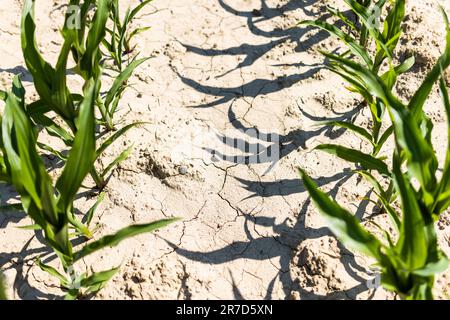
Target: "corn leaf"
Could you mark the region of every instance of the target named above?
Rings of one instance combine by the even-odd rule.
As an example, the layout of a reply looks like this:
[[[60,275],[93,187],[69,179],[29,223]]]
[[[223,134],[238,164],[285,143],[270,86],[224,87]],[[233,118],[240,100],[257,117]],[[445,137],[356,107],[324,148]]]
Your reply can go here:
[[[110,171],[119,164],[128,158],[131,153],[133,149],[134,145],[131,145],[130,147],[125,150],[110,163],[104,170],[101,174],[101,175],[103,178],[107,176]]]
[[[450,203],[450,99],[448,91],[446,85],[445,81],[442,77],[440,80],[440,87],[442,99],[445,107],[447,118],[447,122],[448,130],[447,134],[448,138],[448,145],[447,149],[446,158],[443,170],[442,178],[439,184],[438,190],[435,196],[435,201],[433,213],[439,215],[449,207]]]
[[[101,192],[98,197],[96,201],[86,214],[85,219],[86,224],[89,226],[92,221],[94,215],[96,210],[100,204],[104,199],[105,195],[105,192]]]
[[[121,266],[105,271],[99,272],[97,272],[86,278],[82,279],[80,283],[82,287],[87,288],[88,288],[88,294],[94,293],[94,294],[102,289],[111,278],[119,271],[120,267]]]
[[[339,121],[327,121],[319,123],[326,126],[336,126],[342,128],[347,129],[355,133],[369,142],[373,144],[373,140],[371,135],[366,129],[349,122]]]
[[[327,195],[318,189],[317,185],[312,180],[303,170],[300,170],[301,178],[305,187],[308,191],[312,199],[322,214],[326,219],[331,230],[339,239],[342,243],[350,248],[354,249],[373,257],[380,260],[381,254],[382,244],[371,234],[364,229],[353,215],[340,206]]]
[[[377,170],[381,174],[388,176],[389,172],[388,166],[381,160],[370,155],[364,153],[360,151],[344,147],[339,145],[328,144],[324,144],[316,147],[315,149],[329,153],[335,155],[344,160],[357,164],[359,164],[363,167],[368,170]]]
[[[68,210],[76,194],[84,179],[93,167],[95,158],[95,122],[94,111],[95,99],[97,95],[97,84],[91,80],[87,89],[85,98],[82,102],[80,108],[80,113],[77,126],[79,129],[75,137],[72,149],[69,154],[68,159],[63,171],[56,184],[56,187],[60,194],[60,198],[58,202],[59,208],[64,211]]]
[[[97,158],[115,141],[129,130],[133,128],[138,125],[145,124],[145,122],[136,122],[125,126],[118,130],[111,136],[103,142],[96,152],[96,158]]]
[[[36,260],[36,264],[38,265],[41,270],[59,279],[62,286],[66,286],[68,285],[67,278],[63,275],[57,270],[51,266],[48,265],[43,263],[38,257]]]
[[[402,208],[403,213],[400,237],[397,244],[397,249],[410,271],[422,268],[426,265],[428,255],[427,248],[428,250],[427,236],[425,230],[425,223],[424,218],[420,210],[420,207],[417,201],[418,197],[411,185],[405,178],[400,168],[400,162],[397,156],[395,157],[393,169],[394,179],[401,198]]]
[[[171,219],[167,219],[161,220],[147,224],[136,225],[127,227],[120,230],[113,235],[109,235],[102,238],[96,241],[92,242],[84,247],[79,251],[74,254],[74,261],[78,261],[86,256],[104,248],[118,245],[122,241],[129,238],[145,233],[152,232],[156,230],[164,227],[178,220],[180,220],[176,218]]]
[[[426,277],[434,276],[435,275],[443,272],[446,271],[449,265],[449,261],[446,257],[442,257],[442,258],[435,262],[428,263],[425,267],[421,268],[422,269],[414,270],[412,273],[419,276]]]
[[[8,300],[6,293],[6,291],[5,280],[3,275],[0,271],[0,301],[3,301]]]
[[[438,61],[431,71],[428,74],[423,82],[410,101],[408,107],[416,119],[420,113],[434,85],[441,75],[442,70],[444,70],[448,68],[450,64],[450,30],[449,21],[447,15],[443,9],[441,8],[444,17],[446,29],[446,46],[444,52],[438,60]]]
[[[314,26],[326,31],[338,38],[346,44],[353,54],[357,56],[364,61],[364,62],[370,69],[373,65],[373,64],[366,50],[353,38],[338,28],[332,25],[322,21],[316,20],[318,21],[303,21],[298,24],[303,25]]]
[[[105,99],[105,106],[108,108],[111,103],[116,95],[117,95],[120,89],[126,82],[130,77],[136,68],[144,62],[148,60],[148,58],[144,58],[142,59],[136,60],[130,64],[118,75],[109,91],[108,92]]]

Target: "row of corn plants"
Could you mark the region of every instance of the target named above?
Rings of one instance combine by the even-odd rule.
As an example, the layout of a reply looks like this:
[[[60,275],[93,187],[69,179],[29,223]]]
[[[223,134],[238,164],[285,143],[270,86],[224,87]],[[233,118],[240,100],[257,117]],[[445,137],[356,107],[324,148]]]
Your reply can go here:
[[[58,279],[69,300],[96,293],[117,273],[119,267],[100,272],[89,272],[78,275],[74,273],[77,262],[101,249],[116,245],[125,239],[161,228],[177,220],[167,219],[145,224],[130,226],[97,240],[89,226],[95,211],[104,194],[100,193],[94,206],[80,219],[75,213],[75,199],[86,178],[90,175],[99,190],[103,189],[107,182],[107,174],[130,154],[131,149],[125,150],[108,165],[100,170],[96,166],[97,161],[108,147],[127,131],[141,123],[131,123],[119,129],[114,127],[113,116],[116,112],[122,93],[128,86],[127,81],[134,70],[147,59],[136,59],[125,66],[117,69],[118,74],[112,86],[102,95],[102,71],[108,56],[100,49],[108,34],[113,38],[122,37],[122,30],[115,27],[112,34],[108,30],[108,24],[115,25],[118,11],[118,1],[106,0],[72,0],[68,2],[69,8],[76,8],[75,13],[67,11],[61,34],[63,42],[55,67],[45,61],[37,46],[35,37],[36,25],[34,15],[35,0],[25,0],[22,13],[21,32],[22,49],[26,65],[33,78],[33,84],[40,98],[31,103],[26,103],[26,93],[19,77],[15,77],[11,91],[0,93],[5,103],[4,111],[0,118],[1,125],[0,140],[0,180],[13,185],[20,197],[21,208],[33,221],[33,225],[27,228],[41,231],[47,243],[59,259],[61,268],[56,268],[36,260],[40,268]],[[55,180],[50,177],[42,157],[42,152],[50,152],[62,160],[63,166],[59,175]],[[39,142],[39,135],[43,130],[64,142],[65,148],[61,151],[50,145]],[[67,80],[69,70],[84,81],[82,92],[72,93]],[[73,240],[81,238],[91,241],[80,248],[74,247]],[[135,14],[121,25],[127,25],[149,0],[133,10]],[[106,132],[112,131],[106,138],[96,134],[96,125]],[[0,289],[0,298],[5,298],[2,283]],[[70,70],[68,65],[71,60],[76,64]],[[116,55],[123,54],[115,50]]]
[[[398,76],[410,70],[415,61],[413,56],[389,70],[383,72],[382,66],[386,61],[393,65],[393,59],[401,34],[401,25],[405,15],[405,0],[395,1],[388,13],[383,15],[383,10],[387,1],[382,0],[372,4],[372,1],[362,1],[344,0],[347,5],[357,18],[356,22],[352,20],[342,12],[334,8],[327,6],[327,10],[343,24],[348,31],[323,21],[303,21],[299,25],[309,25],[323,29],[339,39],[349,48],[339,56],[361,63],[365,67],[382,78],[388,89],[394,89]],[[362,104],[370,108],[372,121],[370,130],[347,122],[332,121],[324,124],[339,127],[350,130],[366,141],[370,143],[372,147],[371,155],[378,156],[384,144],[393,133],[393,126],[390,126],[383,131],[383,119],[386,109],[382,101],[372,95],[361,85],[358,76],[348,70],[344,63],[334,59],[327,52],[322,52],[330,61],[328,68],[333,72],[341,76],[348,84],[347,90],[359,94],[362,98]],[[336,145],[322,146],[323,151],[336,152]],[[381,24],[381,20],[385,21],[381,32],[377,27]]]
[[[383,236],[377,237],[366,229],[357,218],[320,190],[304,171],[300,170],[302,180],[313,201],[326,219],[333,233],[348,247],[361,252],[375,259],[380,270],[382,285],[405,299],[432,299],[435,276],[448,268],[448,259],[439,247],[434,224],[450,204],[450,144],[447,152],[447,156],[440,180],[438,176],[438,163],[436,153],[432,145],[433,124],[423,111],[423,107],[434,86],[438,82],[447,116],[450,140],[450,99],[447,88],[442,76],[450,64],[450,30],[447,15],[443,13],[447,32],[445,51],[408,103],[403,103],[393,92],[398,75],[408,70],[414,63],[413,57],[395,67],[393,60],[393,52],[400,37],[402,21],[405,14],[405,1],[393,1],[384,20],[383,32],[370,22],[373,10],[368,0],[364,3],[348,0],[344,0],[351,8],[364,28],[349,26],[352,22],[342,13],[334,11],[352,30],[362,30],[367,33],[364,41],[357,42],[353,37],[320,21],[305,23],[326,29],[337,36],[349,46],[350,53],[342,55],[323,53],[330,61],[330,69],[343,77],[350,85],[350,90],[361,94],[372,111],[373,127],[372,134],[353,124],[335,124],[350,130],[374,144],[373,152],[367,153],[337,145],[319,145],[317,149],[331,153],[358,166],[357,172],[371,184],[378,202],[373,202],[387,212],[394,231],[393,235],[371,220]],[[391,155],[378,156],[382,146],[393,133],[395,148]],[[375,60],[366,59],[366,52],[361,45],[371,40],[376,42]],[[391,125],[378,139],[383,113],[387,110]],[[384,1],[377,1],[374,6],[384,5]],[[386,180],[388,187],[382,188]]]

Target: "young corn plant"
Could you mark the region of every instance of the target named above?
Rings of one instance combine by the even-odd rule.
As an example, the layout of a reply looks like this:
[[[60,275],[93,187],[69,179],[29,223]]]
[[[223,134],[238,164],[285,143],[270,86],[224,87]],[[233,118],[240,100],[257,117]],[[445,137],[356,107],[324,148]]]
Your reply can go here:
[[[380,228],[385,238],[377,238],[362,225],[356,217],[322,192],[303,170],[300,174],[304,184],[315,204],[328,222],[330,228],[343,244],[375,259],[382,275],[381,282],[386,289],[396,292],[402,299],[433,299],[433,290],[435,276],[448,268],[448,259],[439,247],[435,227],[435,223],[450,204],[450,143],[447,149],[447,155],[442,172],[442,176],[438,179],[438,161],[431,139],[433,131],[433,124],[423,111],[423,107],[435,83],[439,81],[440,89],[448,121],[448,135],[450,140],[450,99],[442,73],[450,66],[450,28],[447,16],[444,12],[447,34],[447,44],[444,53],[406,106],[393,93],[383,78],[366,66],[340,56],[328,54],[329,58],[344,64],[346,69],[360,79],[360,84],[375,98],[380,99],[387,109],[394,128],[395,151],[392,156],[392,169],[376,158],[366,155],[361,160],[367,161],[366,166],[393,180],[393,191],[400,200],[400,213],[391,204],[391,198],[370,171],[361,173],[371,183],[377,196],[389,215],[396,234],[391,234]],[[391,67],[389,72],[394,76],[396,71]]]
[[[131,75],[133,68],[140,64],[143,60],[136,61],[122,72],[116,79],[104,98],[100,93],[103,55],[99,48],[106,35],[106,26],[111,8],[111,0],[86,1],[72,0],[68,3],[70,7],[78,7],[75,18],[78,23],[74,24],[73,12],[67,12],[64,25],[61,31],[64,41],[55,67],[44,60],[36,44],[34,10],[35,0],[26,0],[23,7],[21,36],[23,53],[27,67],[33,77],[36,90],[40,99],[27,106],[27,114],[35,124],[42,126],[50,135],[57,137],[63,141],[67,148],[71,148],[78,129],[77,120],[80,106],[83,99],[83,94],[71,92],[67,83],[67,74],[70,70],[84,80],[83,90],[93,78],[97,86],[95,101],[102,119],[95,120],[97,124],[106,126],[110,130],[114,129],[113,118],[126,82]],[[108,165],[100,171],[93,167],[90,174],[98,189],[102,190],[106,186],[108,173],[131,153],[131,149],[127,149]],[[96,153],[96,160],[115,141],[127,131],[140,123],[135,123],[125,126],[106,138],[100,145]],[[54,149],[50,146],[39,143],[40,147],[65,161],[67,157],[60,151]],[[75,67],[68,69],[69,54],[75,62]],[[89,10],[95,3],[95,14],[89,19]],[[48,114],[57,115],[52,117]]]
[[[99,123],[105,127],[108,131],[112,131],[116,130],[115,125],[114,117],[118,109],[119,103],[121,99],[124,92],[128,88],[127,82],[137,67],[138,67],[143,63],[149,59],[147,58],[140,59],[136,59],[123,69],[117,76],[114,81],[112,85],[107,91],[104,95],[97,100],[97,104],[100,111],[101,117]],[[142,123],[134,123],[130,128],[137,125]]]
[[[136,45],[132,45],[132,41],[137,35],[150,29],[150,27],[141,27],[130,30],[131,29],[131,25],[139,12],[145,8],[152,0],[147,0],[142,2],[134,8],[128,8],[122,21],[121,18],[119,0],[113,0],[111,4],[110,19],[112,23],[112,29],[108,28],[107,31],[109,35],[109,39],[103,39],[102,42],[114,64],[115,68],[120,72],[122,71],[125,65],[129,65],[131,59],[132,63],[136,58],[136,54],[133,58],[131,56],[135,49]],[[127,60],[123,61],[125,57]]]
[[[62,271],[45,264],[38,259],[37,263],[42,269],[60,280],[61,288],[67,292],[66,299],[75,299],[83,295],[93,294],[100,290],[112,276],[118,272],[118,267],[105,271],[84,273],[80,275],[74,275],[75,264],[87,256],[101,249],[119,244],[122,240],[144,233],[150,232],[163,227],[175,221],[177,219],[168,219],[146,224],[130,226],[120,230],[113,235],[109,235],[85,245],[79,249],[74,248],[71,237],[71,229],[88,237],[92,237],[87,227],[76,219],[74,211],[74,201],[81,184],[93,167],[96,155],[95,142],[95,100],[99,86],[94,79],[89,80],[84,92],[84,96],[77,109],[76,125],[77,129],[70,152],[60,175],[54,183],[47,172],[44,163],[37,150],[37,128],[31,120],[27,112],[29,108],[25,102],[25,91],[19,78],[15,77],[13,84],[13,90],[6,94],[6,103],[4,113],[1,119],[1,146],[7,173],[20,198],[24,212],[35,222],[33,229],[41,230],[47,243],[58,257],[62,266]]]
[[[96,14],[91,21],[88,16],[89,10],[94,1],[85,0],[81,5],[79,0],[72,0],[70,6],[80,6],[80,10],[76,12],[76,18],[79,23],[77,28],[71,28],[69,23],[74,18],[72,12],[68,12],[66,16],[64,37],[68,40],[75,39],[71,50],[73,57],[77,64],[73,70],[86,80],[92,77],[100,79],[103,62],[107,57],[100,48],[101,43],[107,44],[106,36],[110,31],[107,26],[108,18],[113,16],[115,12],[118,13],[118,1],[108,0],[102,0],[95,3]],[[138,67],[149,58],[139,59],[135,58],[126,67],[122,67],[122,61],[114,82],[111,87],[106,90],[105,94],[99,95],[96,102],[101,116],[97,123],[103,126],[109,131],[116,130],[114,120],[114,116],[116,112],[123,93],[127,88],[127,82],[137,67]],[[123,28],[125,33],[128,24],[133,20],[135,16],[149,1],[145,1],[131,11],[127,11],[126,25]],[[114,37],[120,37],[125,39],[118,42],[123,43],[128,38],[119,34],[117,29]]]
[[[383,15],[383,10],[386,4],[385,0],[376,1],[364,0],[357,1],[351,0],[343,0],[358,19],[359,24],[354,22],[343,13],[336,9],[327,6],[328,11],[340,21],[350,32],[345,32],[344,30],[323,21],[302,21],[300,25],[309,25],[323,29],[339,39],[349,48],[340,56],[359,63],[381,77],[388,89],[392,90],[395,86],[398,76],[408,71],[414,64],[414,57],[410,58],[393,68],[389,68],[388,72],[383,72],[383,65],[386,61],[389,66],[393,66],[393,58],[401,33],[401,27],[405,14],[405,6],[406,0],[399,0],[391,1],[391,9]],[[331,59],[328,68],[343,78],[350,85],[346,88],[352,92],[358,93],[363,98],[363,104],[370,108],[372,120],[371,131],[349,122],[340,121],[326,122],[322,124],[344,128],[351,131],[372,145],[371,155],[376,157],[380,152],[383,146],[393,132],[392,125],[383,132],[383,119],[386,109],[381,99],[373,96],[361,85],[361,81],[356,74],[352,73],[344,64],[337,60]],[[349,151],[340,145],[320,145],[321,150],[332,153],[345,153]],[[381,20],[384,20],[382,32],[380,30]],[[324,56],[329,57],[328,53],[322,52]]]

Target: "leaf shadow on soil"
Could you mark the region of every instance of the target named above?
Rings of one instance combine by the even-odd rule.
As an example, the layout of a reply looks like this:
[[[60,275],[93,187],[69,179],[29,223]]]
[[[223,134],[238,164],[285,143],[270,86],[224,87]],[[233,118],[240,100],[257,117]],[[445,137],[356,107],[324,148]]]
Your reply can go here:
[[[35,230],[34,233],[21,249],[15,252],[5,253],[0,253],[0,269],[3,271],[7,271],[11,269],[15,269],[15,277],[13,285],[14,292],[20,299],[25,300],[47,299],[48,300],[62,299],[62,297],[44,292],[31,285],[29,279],[30,277],[34,278],[31,266],[34,265],[37,257],[41,259],[43,263],[47,264],[58,258],[50,246],[46,244],[46,241],[41,230]],[[71,242],[74,248],[86,242],[86,240],[81,237],[71,240]],[[30,248],[34,240],[37,240],[36,244],[39,244],[43,246]],[[20,232],[26,232],[22,230],[17,230]]]
[[[275,217],[254,216],[239,212],[245,219],[244,228],[248,241],[236,241],[220,249],[207,252],[193,251],[184,249],[169,241],[165,240],[174,250],[177,254],[189,260],[212,265],[219,265],[242,259],[266,261],[279,260],[278,274],[269,282],[264,299],[272,299],[276,282],[280,281],[286,299],[291,298],[294,292],[298,292],[301,299],[313,300],[320,299],[356,299],[359,294],[370,290],[367,285],[367,279],[360,275],[365,274],[369,278],[370,274],[363,266],[359,265],[352,253],[338,243],[339,259],[347,274],[359,284],[344,290],[333,290],[327,295],[316,294],[300,283],[299,279],[292,276],[291,270],[294,257],[299,254],[298,249],[304,240],[319,239],[326,236],[333,236],[327,227],[317,229],[306,226],[306,215],[309,209],[311,202],[310,197],[300,206],[296,222],[293,226],[289,225],[287,219],[277,225]],[[335,198],[341,186],[349,180],[353,175],[350,169],[346,169],[343,173],[328,177],[317,178],[316,181],[321,187],[335,181],[334,187],[328,193],[331,197]],[[266,197],[307,192],[299,179],[297,188],[283,189],[283,185],[293,184],[293,181],[279,181],[280,189],[275,188],[272,193],[263,192],[259,189],[255,191],[256,196]],[[255,238],[252,234],[250,229],[253,224],[253,228],[260,226],[272,229],[274,235]],[[232,288],[235,299],[241,300],[245,298],[235,281],[233,275],[230,270],[230,275],[232,282]],[[358,207],[356,216],[360,218],[365,214],[368,202],[364,202]],[[373,297],[375,291],[372,291],[369,298]]]
[[[4,271],[14,269],[16,275],[13,284],[13,289],[20,299],[25,300],[45,299],[50,300],[58,299],[58,296],[46,293],[30,285],[28,278],[33,277],[31,274],[31,268],[28,268],[25,273],[24,266],[34,263],[35,255],[43,255],[51,253],[50,249],[46,246],[37,248],[29,248],[35,236],[35,235],[28,240],[19,252],[13,253],[0,253],[0,268]],[[9,267],[4,268],[5,265],[11,263]]]
[[[283,29],[274,27],[270,32],[257,27],[259,23],[273,20],[278,17],[284,17],[289,11],[301,10],[308,16],[314,16],[308,8],[315,4],[317,0],[300,1],[293,0],[275,8],[269,7],[265,0],[261,0],[260,9],[255,9],[251,11],[240,11],[235,9],[222,0],[218,0],[221,7],[227,12],[247,19],[247,26],[251,33],[264,39],[270,39],[269,43],[259,44],[242,43],[239,46],[221,49],[196,47],[185,43],[181,43],[187,50],[201,56],[211,57],[222,56],[242,56],[246,57],[233,68],[215,77],[219,79],[234,71],[243,69],[251,66],[258,60],[283,43],[291,42],[296,44],[295,53],[305,52],[329,37],[328,32],[320,31],[305,38],[308,33],[315,28],[308,26]],[[265,95],[277,92],[290,87],[303,80],[311,78],[323,68],[321,64],[309,64],[302,62],[292,64],[280,63],[271,67],[307,67],[307,71],[301,72],[297,71],[293,74],[280,76],[274,79],[254,79],[240,86],[232,87],[225,87],[206,85],[185,76],[175,71],[180,80],[187,86],[203,94],[216,97],[216,101],[190,106],[192,108],[208,108],[217,106],[239,97],[248,98],[255,98],[260,95]],[[324,14],[321,18],[326,19],[330,15]]]
[[[295,52],[302,52],[307,50],[328,37],[327,32],[320,32],[315,36],[302,41],[302,37],[308,32],[312,30],[312,27],[300,28],[290,28],[284,29],[276,27],[268,31],[264,30],[257,25],[283,16],[292,11],[300,10],[308,16],[313,16],[313,13],[307,9],[318,1],[316,0],[310,0],[306,1],[292,0],[283,5],[275,7],[270,7],[265,0],[261,0],[260,8],[249,11],[240,11],[234,8],[223,0],[218,0],[219,5],[227,12],[239,17],[245,18],[247,27],[251,34],[271,40],[267,43],[261,44],[255,44],[243,43],[239,46],[222,49],[211,48],[207,49],[190,45],[189,44],[181,43],[188,51],[193,52],[199,55],[211,57],[223,55],[238,56],[245,56],[245,58],[232,69],[219,76],[222,77],[236,70],[253,65],[259,59],[276,47],[286,42],[290,41],[296,44]]]
[[[31,83],[33,82],[33,79],[31,75],[28,70],[24,67],[20,65],[10,68],[5,68],[7,69],[0,68],[0,73],[4,73],[2,72],[8,73],[15,76],[20,76],[22,82],[26,82]]]
[[[250,142],[245,138],[235,138],[221,134],[217,134],[217,139],[222,143],[225,150],[232,150],[242,154],[232,156],[220,150],[207,147],[202,148],[213,157],[218,158],[236,164],[256,164],[268,163],[269,167],[267,168],[266,173],[270,171],[280,160],[299,149],[307,149],[306,143],[311,139],[323,135],[333,140],[341,136],[347,129],[337,129],[327,126],[321,126],[316,129],[311,130],[297,129],[283,134],[279,134],[275,132],[262,132],[254,127],[249,127],[244,124],[242,120],[237,117],[233,110],[233,102],[228,109],[228,120],[234,129],[238,130],[254,141],[255,137],[257,142]],[[317,123],[327,121],[340,121],[353,122],[361,109],[360,105],[347,112],[336,115],[336,117],[319,117],[311,115],[299,106],[299,110],[302,115],[312,121]],[[268,141],[271,144],[267,145]]]

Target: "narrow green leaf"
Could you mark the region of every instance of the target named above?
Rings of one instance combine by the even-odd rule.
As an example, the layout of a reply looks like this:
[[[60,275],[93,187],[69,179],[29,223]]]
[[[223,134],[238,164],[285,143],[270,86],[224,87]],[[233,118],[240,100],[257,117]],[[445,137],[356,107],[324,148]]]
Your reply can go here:
[[[84,247],[79,251],[74,254],[74,261],[78,261],[86,256],[104,248],[118,245],[122,241],[129,238],[145,233],[152,232],[156,230],[164,227],[178,220],[180,220],[178,218],[168,219],[161,220],[147,224],[136,225],[127,227],[120,230],[113,235],[109,235],[102,238],[96,241],[92,242]]]
[[[145,58],[137,60],[136,60],[126,67],[118,76],[113,83],[112,87],[111,87],[106,96],[105,101],[105,107],[108,109],[115,96],[117,95],[120,89],[126,82],[130,77],[136,68],[144,62],[148,60],[150,58]]]
[[[133,149],[134,145],[131,146],[125,150],[108,165],[104,170],[101,175],[103,178],[107,176],[110,171],[112,170],[119,164],[123,161],[127,159],[131,153]]]
[[[87,225],[89,226],[92,221],[94,215],[96,210],[100,204],[104,199],[105,195],[105,192],[101,192],[97,198],[96,202],[94,204],[89,210],[86,214],[85,219]]]
[[[398,251],[409,269],[411,271],[424,267],[426,263],[428,254],[427,252],[428,248],[427,238],[425,230],[425,223],[424,218],[420,210],[420,207],[417,201],[418,197],[413,188],[405,178],[400,168],[400,162],[397,156],[395,157],[393,169],[395,182],[401,198],[403,216],[400,237],[397,244]]]
[[[9,299],[8,298],[6,292],[5,280],[3,275],[0,271],[0,301],[4,301]]]
[[[348,148],[338,145],[328,144],[324,144],[316,147],[315,149],[329,153],[335,155],[344,160],[357,164],[359,164],[363,167],[368,170],[377,170],[381,174],[389,176],[389,170],[387,165],[383,161],[372,156],[364,153],[360,151]]]
[[[101,290],[112,277],[117,274],[117,273],[120,269],[120,266],[106,271],[98,272],[97,272],[86,278],[81,281],[81,286],[85,288],[88,288],[88,293],[92,293],[94,294]]]
[[[441,71],[447,69],[450,64],[450,28],[448,19],[447,15],[442,7],[441,8],[444,17],[446,29],[447,30],[446,37],[446,46],[443,53],[436,64],[433,68],[428,74],[423,82],[410,101],[408,107],[412,112],[415,118],[417,118],[425,103],[434,85],[441,75]]]
[[[369,142],[373,144],[373,140],[371,135],[366,129],[349,122],[339,121],[324,121],[326,122],[321,122],[320,124],[328,126],[336,126],[338,127],[347,129],[355,133]]]
[[[125,126],[118,130],[111,136],[103,142],[96,152],[96,159],[111,145],[120,137],[128,131],[136,126],[143,124],[145,124],[145,122],[136,122]]]
[[[53,276],[60,280],[62,286],[66,286],[68,282],[67,283],[67,278],[63,275],[57,270],[51,266],[48,265],[43,263],[38,257],[36,260],[36,264],[38,265],[40,269],[49,274],[52,276]]]
[[[326,31],[338,38],[346,44],[353,54],[361,58],[368,67],[371,68],[373,64],[367,52],[363,47],[358,44],[356,40],[338,28],[332,25],[322,21],[316,20],[318,21],[303,21],[298,24],[303,25],[314,26]]]
[[[426,277],[430,277],[435,276],[435,275],[446,271],[448,267],[449,263],[448,259],[446,257],[442,257],[442,258],[435,262],[431,262],[421,269],[415,270],[412,273],[419,276]]]
[[[56,187],[60,194],[60,198],[58,202],[59,209],[64,212],[68,210],[81,184],[94,165],[95,155],[95,122],[94,109],[97,85],[93,80],[91,80],[85,94],[85,98],[81,103],[77,127],[79,129],[75,137],[72,149],[69,154],[68,159],[63,171],[56,184]]]
[[[332,232],[342,241],[344,245],[373,257],[379,260],[381,256],[381,251],[382,245],[373,235],[368,232],[361,226],[359,221],[350,213],[340,206],[327,195],[318,189],[317,185],[312,180],[303,170],[300,170],[300,174],[304,185],[312,199],[322,214],[326,219]]]

